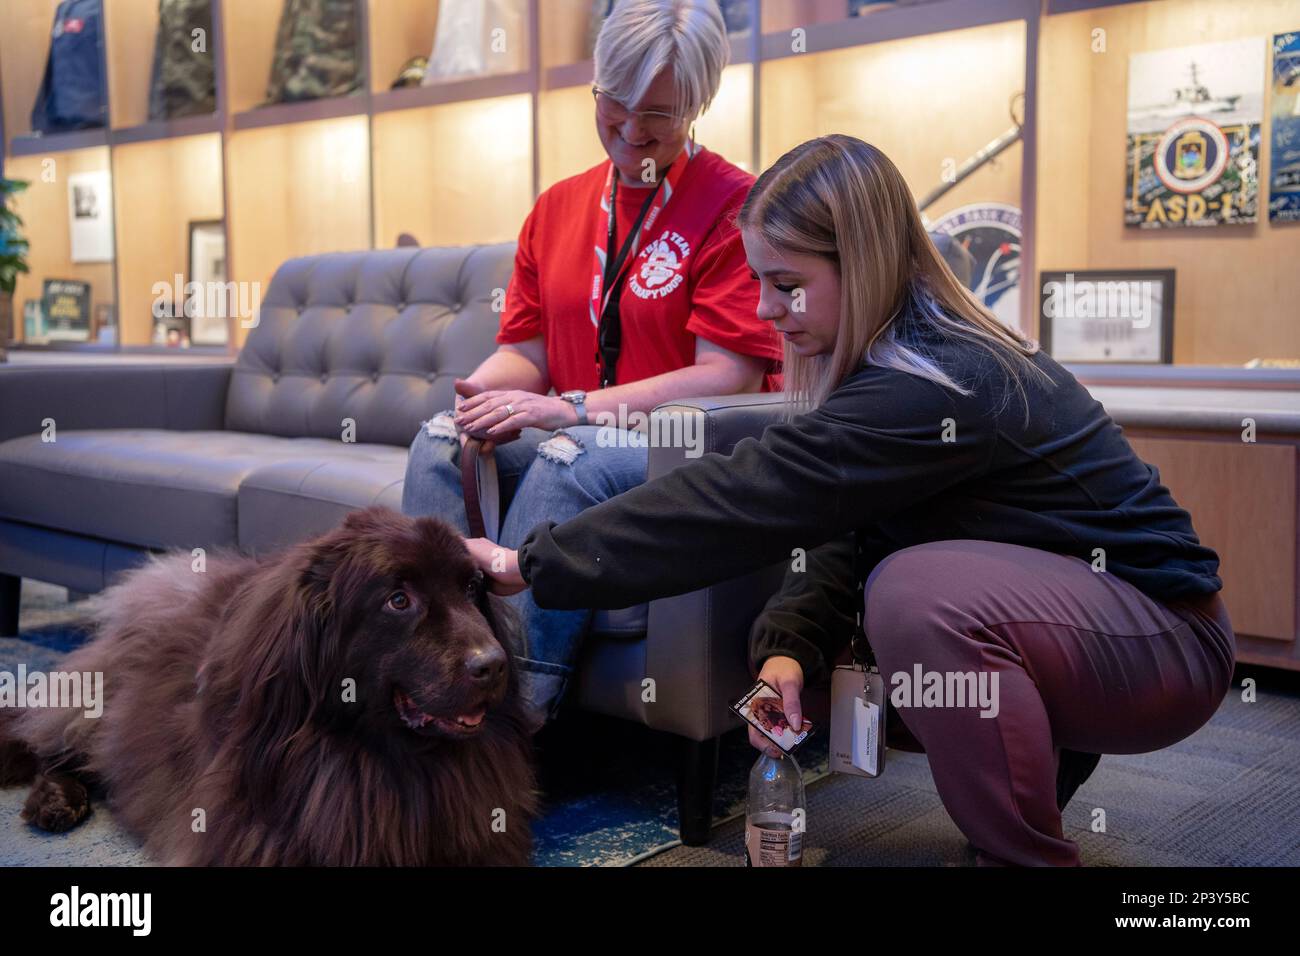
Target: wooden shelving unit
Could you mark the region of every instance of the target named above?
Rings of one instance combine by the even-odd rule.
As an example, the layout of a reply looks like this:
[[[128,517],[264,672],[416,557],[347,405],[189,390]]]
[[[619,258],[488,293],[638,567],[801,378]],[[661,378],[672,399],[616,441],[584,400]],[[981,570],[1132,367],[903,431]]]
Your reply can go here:
[[[169,279],[188,254],[185,224],[198,219],[224,219],[230,280],[268,284],[277,265],[295,254],[391,246],[403,232],[428,245],[511,240],[540,191],[602,159],[591,106],[590,0],[526,0],[523,36],[511,36],[513,67],[412,89],[389,88],[406,60],[431,52],[439,0],[358,0],[361,89],[351,96],[263,107],[281,6],[279,0],[215,0],[211,49],[216,60],[217,111],[161,124],[146,118],[157,0],[105,0],[108,128],[33,138],[28,117],[43,70],[55,0],[0,5],[0,156],[6,174],[38,183],[19,201],[33,244],[33,275],[21,279],[15,306],[21,335],[21,302],[38,295],[42,277],[93,277],[96,301],[115,305],[122,348],[148,345],[151,323],[141,289]],[[1300,326],[1285,304],[1300,300],[1300,271],[1293,268],[1294,227],[1233,227],[1213,236],[1125,232],[1122,226],[1122,160],[1125,66],[1129,52],[1295,28],[1293,0],[1001,0],[936,0],[847,17],[847,0],[751,0],[751,31],[732,37],[732,60],[713,108],[697,122],[698,141],[754,172],[806,138],[838,130],[878,144],[898,164],[918,197],[939,183],[948,162],[962,160],[1010,126],[1009,101],[1022,92],[1023,139],[927,212],[933,218],[975,200],[1007,203],[1022,210],[1021,324],[1033,333],[1038,269],[1173,265],[1180,270],[1175,358],[1180,363],[1238,362],[1254,353],[1300,353]],[[66,183],[39,181],[48,159],[65,171],[84,164],[113,171],[117,261],[74,267],[67,259]],[[1215,276],[1250,274],[1256,269],[1270,278],[1244,295]],[[1088,53],[1088,34],[1100,25],[1111,37],[1108,60]],[[231,321],[229,351],[239,347],[247,331]]]

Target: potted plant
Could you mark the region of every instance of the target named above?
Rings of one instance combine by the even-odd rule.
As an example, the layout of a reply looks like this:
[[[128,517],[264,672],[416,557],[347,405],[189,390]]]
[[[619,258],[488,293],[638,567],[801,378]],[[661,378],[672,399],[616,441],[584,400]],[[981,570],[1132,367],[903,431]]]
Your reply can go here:
[[[23,223],[21,219],[11,207],[11,198],[29,185],[26,181],[0,178],[0,362],[7,361],[6,346],[13,337],[13,297],[18,275],[29,272],[27,261],[28,241],[20,236],[19,230]]]

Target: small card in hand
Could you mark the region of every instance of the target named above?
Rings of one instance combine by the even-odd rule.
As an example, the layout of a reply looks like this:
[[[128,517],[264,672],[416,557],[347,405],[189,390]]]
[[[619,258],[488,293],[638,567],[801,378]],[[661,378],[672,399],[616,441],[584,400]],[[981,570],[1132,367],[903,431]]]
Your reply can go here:
[[[803,742],[812,731],[812,723],[805,718],[802,727],[797,731],[791,728],[784,713],[781,696],[775,688],[760,679],[741,699],[731,705],[731,710],[769,739],[785,753],[789,754]]]

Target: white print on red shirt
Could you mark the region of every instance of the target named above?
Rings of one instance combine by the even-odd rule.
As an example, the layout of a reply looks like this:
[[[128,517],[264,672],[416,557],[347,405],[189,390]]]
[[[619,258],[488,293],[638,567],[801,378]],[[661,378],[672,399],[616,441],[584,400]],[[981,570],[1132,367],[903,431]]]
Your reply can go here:
[[[666,297],[685,283],[685,263],[691,252],[691,246],[681,234],[672,230],[665,230],[662,236],[647,245],[638,256],[641,261],[639,267],[628,279],[628,286],[634,294],[643,299],[660,299]]]

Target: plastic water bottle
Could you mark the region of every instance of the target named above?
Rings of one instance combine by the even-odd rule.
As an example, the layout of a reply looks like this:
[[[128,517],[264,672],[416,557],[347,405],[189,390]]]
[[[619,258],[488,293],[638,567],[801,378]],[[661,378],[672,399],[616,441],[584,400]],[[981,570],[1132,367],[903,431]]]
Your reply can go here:
[[[745,850],[746,866],[801,866],[806,814],[804,789],[800,769],[794,758],[788,755],[777,758],[762,754],[750,771],[745,827]]]

